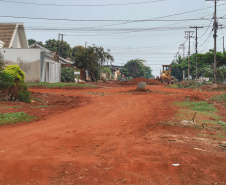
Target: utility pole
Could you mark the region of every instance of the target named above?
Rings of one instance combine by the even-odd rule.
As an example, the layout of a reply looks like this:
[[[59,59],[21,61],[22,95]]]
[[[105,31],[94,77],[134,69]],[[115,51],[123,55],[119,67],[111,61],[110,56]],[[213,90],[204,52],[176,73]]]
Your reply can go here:
[[[216,85],[217,81],[216,82],[217,74],[217,57],[216,53],[217,49],[217,35],[218,23],[216,18],[217,10],[216,6],[217,0],[215,0],[215,5],[214,20],[214,82]]]
[[[60,55],[63,45],[63,34],[60,34],[59,32],[58,37],[58,64],[60,61]],[[62,44],[62,48],[61,46]]]
[[[189,27],[191,28],[195,28],[196,30],[196,46],[195,44],[196,48],[196,81],[198,81],[198,64],[197,60],[198,48],[198,40],[197,42],[198,38],[197,33],[198,28],[203,28],[203,26],[201,27],[195,26],[193,27]]]
[[[217,53],[216,55],[217,47],[217,31],[218,27],[217,16],[217,0],[205,0],[208,1],[214,1],[215,6],[214,11],[214,22],[213,26],[214,32],[213,38],[214,36],[214,84],[218,83],[217,82]]]
[[[58,37],[58,62],[59,64],[60,51],[60,38],[61,34],[59,32]]]
[[[194,33],[194,31],[185,31],[185,35],[188,35],[184,37],[188,38],[187,37],[189,38],[189,43],[188,56],[188,82],[190,79],[189,80],[190,74],[190,39],[192,36],[190,35]]]
[[[225,52],[224,41],[224,35],[223,38],[223,54]]]
[[[61,50],[63,54],[63,34],[61,34],[61,46],[62,44]]]

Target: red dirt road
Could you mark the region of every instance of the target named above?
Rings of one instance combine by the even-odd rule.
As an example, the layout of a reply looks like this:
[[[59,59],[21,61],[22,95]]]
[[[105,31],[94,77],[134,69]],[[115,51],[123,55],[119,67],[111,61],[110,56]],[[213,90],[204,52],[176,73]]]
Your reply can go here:
[[[67,96],[79,96],[89,98],[89,103],[47,117],[46,119],[16,126],[8,126],[0,127],[0,185],[23,185],[27,184],[36,185],[111,185],[120,184],[149,185],[212,184],[226,184],[226,153],[218,145],[219,141],[208,138],[201,138],[196,135],[199,130],[188,128],[169,126],[161,123],[172,120],[178,108],[171,105],[173,101],[183,100],[187,97],[194,97],[200,99],[208,99],[214,92],[202,92],[190,90],[171,89],[161,86],[147,86],[153,92],[147,93],[140,93],[133,91],[136,87],[132,86],[129,87],[109,87],[98,89],[66,90],[56,89],[32,89],[33,92],[63,94]],[[180,164],[174,167],[173,164]]]

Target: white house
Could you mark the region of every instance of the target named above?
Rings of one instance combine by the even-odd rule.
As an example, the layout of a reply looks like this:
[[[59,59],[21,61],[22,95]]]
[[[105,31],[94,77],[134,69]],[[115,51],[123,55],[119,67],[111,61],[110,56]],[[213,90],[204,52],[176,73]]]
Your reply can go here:
[[[2,40],[3,45],[2,48],[29,48],[27,40],[23,23],[0,23],[0,43]]]
[[[54,57],[49,53],[50,51],[42,47],[29,48],[25,32],[24,25],[21,23],[0,23],[0,52],[3,56],[5,61],[8,65],[15,64],[19,65],[21,69],[25,72],[25,82],[60,82],[61,67],[61,63],[54,61]]]

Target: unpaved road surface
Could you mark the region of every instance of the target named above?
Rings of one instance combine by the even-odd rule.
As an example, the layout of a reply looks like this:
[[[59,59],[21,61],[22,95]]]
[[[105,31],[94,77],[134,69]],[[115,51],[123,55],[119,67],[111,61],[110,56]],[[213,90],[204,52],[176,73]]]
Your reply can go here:
[[[149,86],[151,93],[140,93],[133,91],[136,87],[130,86],[128,87],[109,87],[97,89],[68,90],[54,89],[32,89],[33,92],[63,94],[67,96],[78,96],[89,99],[89,103],[67,110],[58,112],[49,116],[42,120],[11,126],[0,127],[0,184],[5,185],[73,185],[110,185],[121,184],[148,185],[213,184],[226,184],[226,153],[218,145],[219,141],[208,138],[201,138],[197,136],[199,129],[171,126],[162,123],[173,120],[178,108],[172,105],[173,101],[183,100],[187,97],[193,97],[201,99],[205,99],[212,96],[214,92],[202,92],[190,90],[171,89],[161,86]]]

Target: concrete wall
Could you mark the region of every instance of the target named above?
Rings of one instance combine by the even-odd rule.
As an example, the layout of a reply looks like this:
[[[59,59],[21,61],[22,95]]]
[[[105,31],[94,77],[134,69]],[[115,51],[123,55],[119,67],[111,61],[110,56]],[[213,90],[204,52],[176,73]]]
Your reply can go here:
[[[15,64],[19,65],[21,69],[25,72],[25,82],[40,82],[41,75],[40,68],[41,56],[40,55],[41,52],[40,49],[24,49],[0,48],[0,50],[3,56],[5,61],[8,62],[8,65]]]
[[[61,64],[59,63],[53,63],[55,64],[50,63],[49,66],[49,82],[55,83],[57,82],[61,82],[61,78],[60,74],[62,73],[60,73],[61,69]]]
[[[22,48],[21,43],[21,42],[18,31],[17,30],[14,38],[14,39],[12,43],[12,48]]]

